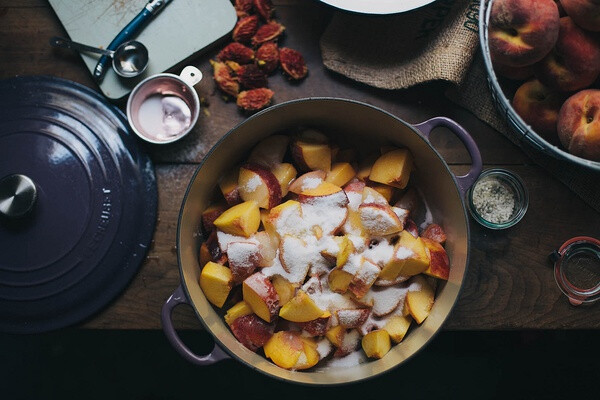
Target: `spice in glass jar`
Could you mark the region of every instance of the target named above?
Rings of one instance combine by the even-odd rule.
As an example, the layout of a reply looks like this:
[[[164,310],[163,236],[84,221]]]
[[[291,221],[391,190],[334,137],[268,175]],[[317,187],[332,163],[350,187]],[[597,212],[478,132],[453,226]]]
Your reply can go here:
[[[494,177],[488,177],[477,182],[474,187],[472,193],[472,201],[478,214],[484,219],[489,222],[497,224],[505,223],[509,221],[514,213],[515,203],[515,195],[511,187],[501,180]]]

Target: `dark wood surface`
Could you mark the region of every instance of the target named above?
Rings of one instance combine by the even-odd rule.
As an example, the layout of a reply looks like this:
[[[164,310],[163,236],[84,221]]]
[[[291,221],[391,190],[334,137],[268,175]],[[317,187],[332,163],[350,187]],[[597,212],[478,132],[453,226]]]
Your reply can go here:
[[[556,179],[530,161],[525,154],[502,135],[444,97],[445,83],[431,83],[406,90],[388,91],[367,87],[326,70],[320,59],[319,39],[333,11],[316,0],[276,0],[278,19],[288,28],[282,44],[300,50],[305,56],[309,69],[309,78],[298,84],[292,84],[279,74],[270,79],[270,87],[274,90],[276,103],[303,97],[330,96],[354,99],[373,104],[411,123],[419,122],[433,116],[443,115],[455,119],[471,133],[479,146],[486,168],[498,166],[512,170],[522,177],[530,193],[530,208],[524,219],[514,228],[501,232],[487,230],[471,221],[471,258],[461,297],[444,327],[453,330],[564,329],[600,328],[600,305],[572,307],[556,286],[547,255],[569,238],[579,235],[600,236],[600,215]],[[183,195],[195,168],[216,141],[246,117],[234,104],[225,102],[212,81],[209,61],[226,41],[222,41],[187,61],[202,70],[206,78],[196,87],[204,105],[204,112],[193,132],[180,142],[162,147],[145,146],[155,162],[159,193],[159,213],[152,246],[139,272],[127,289],[101,312],[81,325],[86,329],[161,329],[160,311],[164,302],[180,283],[175,246],[177,219]],[[0,0],[0,78],[43,74],[63,77],[97,89],[78,54],[52,49],[47,42],[52,35],[66,35],[47,1],[42,0],[12,1]],[[469,157],[458,140],[441,130],[431,140],[457,174],[468,170]],[[195,329],[201,326],[190,307],[180,307],[174,312],[175,326],[182,329]]]

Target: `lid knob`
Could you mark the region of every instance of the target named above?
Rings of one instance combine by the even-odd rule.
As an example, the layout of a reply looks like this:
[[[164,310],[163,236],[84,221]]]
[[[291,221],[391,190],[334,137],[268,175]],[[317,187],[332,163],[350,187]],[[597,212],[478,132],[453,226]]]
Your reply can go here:
[[[19,218],[28,214],[32,209],[37,197],[37,190],[33,181],[27,176],[19,174],[15,174],[4,177],[0,181],[0,216],[8,218]]]

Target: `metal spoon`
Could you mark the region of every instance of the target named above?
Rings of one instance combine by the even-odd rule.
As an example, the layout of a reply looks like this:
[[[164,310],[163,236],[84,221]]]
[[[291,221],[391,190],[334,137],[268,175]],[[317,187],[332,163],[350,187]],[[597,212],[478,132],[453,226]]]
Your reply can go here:
[[[119,46],[114,51],[99,48],[71,41],[63,38],[54,37],[50,39],[50,44],[55,47],[59,47],[66,48],[78,51],[83,51],[92,52],[105,55],[112,58],[112,63],[114,71],[120,76],[125,77],[134,77],[143,73],[147,67],[149,58],[147,48],[141,43],[137,41],[127,41]]]

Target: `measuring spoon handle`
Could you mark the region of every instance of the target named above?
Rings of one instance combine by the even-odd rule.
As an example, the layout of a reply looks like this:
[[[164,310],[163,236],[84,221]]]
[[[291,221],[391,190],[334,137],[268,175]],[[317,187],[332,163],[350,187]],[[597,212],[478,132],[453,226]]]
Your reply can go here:
[[[84,51],[96,53],[104,55],[111,57],[115,52],[111,50],[107,50],[75,42],[63,38],[57,37],[52,37],[50,40],[50,44],[55,47],[65,48],[80,51]]]

